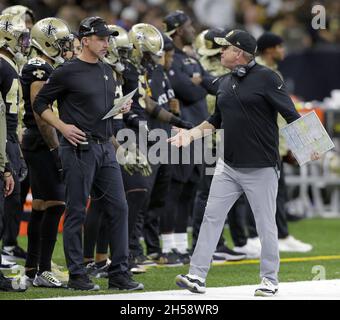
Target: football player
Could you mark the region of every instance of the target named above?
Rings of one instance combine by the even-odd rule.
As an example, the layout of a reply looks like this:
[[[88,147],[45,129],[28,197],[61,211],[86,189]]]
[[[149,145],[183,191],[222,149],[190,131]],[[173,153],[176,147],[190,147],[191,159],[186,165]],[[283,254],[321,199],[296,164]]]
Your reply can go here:
[[[67,24],[59,18],[46,18],[36,22],[31,31],[31,45],[34,57],[23,68],[21,78],[25,108],[24,122],[27,129],[24,134],[22,146],[25,158],[29,167],[31,186],[33,199],[31,217],[28,227],[28,254],[26,262],[26,281],[38,287],[62,287],[62,283],[51,271],[51,260],[57,236],[59,221],[65,209],[65,188],[61,178],[61,165],[58,153],[59,140],[55,129],[42,120],[31,108],[36,96],[54,69],[54,65],[63,63],[65,57],[72,48],[73,37]]]

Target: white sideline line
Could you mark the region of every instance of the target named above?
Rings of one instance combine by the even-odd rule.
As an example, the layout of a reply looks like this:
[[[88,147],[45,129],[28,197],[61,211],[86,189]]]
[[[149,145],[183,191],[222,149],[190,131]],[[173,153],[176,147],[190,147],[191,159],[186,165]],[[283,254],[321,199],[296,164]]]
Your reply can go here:
[[[338,280],[331,280],[309,281],[294,282],[280,283],[278,294],[274,297],[267,298],[255,297],[253,295],[257,285],[250,285],[214,288],[207,288],[206,294],[194,294],[186,290],[178,290],[162,291],[116,294],[61,297],[45,300],[261,300],[265,299],[286,300],[340,300],[340,279]]]

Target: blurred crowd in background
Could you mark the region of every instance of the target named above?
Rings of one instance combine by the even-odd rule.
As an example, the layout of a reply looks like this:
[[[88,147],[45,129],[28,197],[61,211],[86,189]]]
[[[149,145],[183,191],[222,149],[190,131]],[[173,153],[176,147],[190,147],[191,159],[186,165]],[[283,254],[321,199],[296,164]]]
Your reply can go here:
[[[0,10],[12,5],[19,4],[29,7],[36,13],[38,20],[50,16],[62,18],[68,22],[72,30],[77,30],[80,22],[84,17],[96,15],[103,17],[110,24],[117,24],[129,30],[133,24],[141,22],[149,23],[162,30],[162,20],[168,12],[177,9],[181,9],[191,16],[197,31],[198,32],[206,28],[216,27],[221,28],[230,28],[241,27],[245,29],[257,38],[266,30],[270,30],[282,36],[285,41],[286,51],[290,53],[312,47],[330,47],[334,48],[334,44],[340,47],[340,1],[324,0],[315,1],[311,0],[169,0],[56,0],[25,0],[21,1],[9,0],[0,0]],[[322,5],[326,10],[326,29],[313,30],[311,23],[313,16],[311,8],[316,5]]]

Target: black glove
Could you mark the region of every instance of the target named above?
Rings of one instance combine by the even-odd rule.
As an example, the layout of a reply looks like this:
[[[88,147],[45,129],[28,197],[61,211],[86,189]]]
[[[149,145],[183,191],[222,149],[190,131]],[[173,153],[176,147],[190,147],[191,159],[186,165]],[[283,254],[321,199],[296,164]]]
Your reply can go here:
[[[18,178],[19,182],[22,182],[26,178],[28,173],[28,169],[25,161],[24,158],[20,158],[20,168],[18,174]]]
[[[169,123],[177,127],[186,129],[190,129],[194,127],[194,126],[191,122],[180,119],[179,117],[173,116],[170,121]]]
[[[58,147],[56,148],[50,150],[50,151],[52,155],[57,171],[59,180],[61,183],[63,180],[63,170],[61,160],[59,156]]]

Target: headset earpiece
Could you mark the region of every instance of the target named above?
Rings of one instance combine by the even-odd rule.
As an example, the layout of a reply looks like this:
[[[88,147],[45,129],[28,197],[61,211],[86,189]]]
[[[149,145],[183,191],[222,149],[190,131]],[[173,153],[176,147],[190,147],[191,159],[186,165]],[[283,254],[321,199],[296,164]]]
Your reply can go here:
[[[232,70],[232,74],[237,77],[240,78],[244,77],[252,67],[256,64],[255,60],[251,60],[247,65],[243,66],[244,65],[238,66],[237,66]]]

